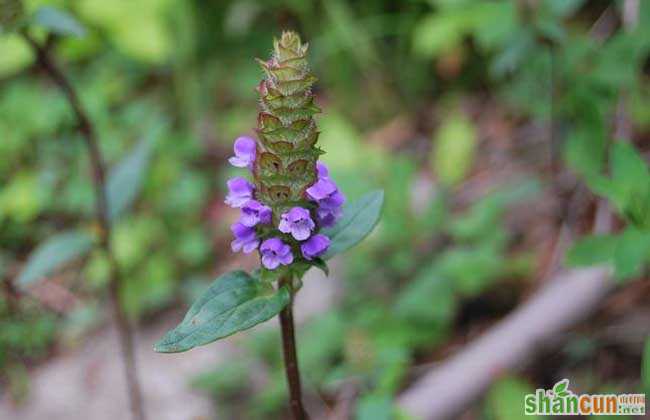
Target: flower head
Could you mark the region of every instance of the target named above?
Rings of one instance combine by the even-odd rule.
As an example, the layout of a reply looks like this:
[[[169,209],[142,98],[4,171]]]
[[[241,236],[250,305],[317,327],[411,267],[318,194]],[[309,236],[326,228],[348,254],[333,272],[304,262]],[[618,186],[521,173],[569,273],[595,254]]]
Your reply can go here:
[[[238,222],[245,226],[252,227],[259,223],[266,224],[270,223],[272,218],[272,211],[270,207],[266,206],[255,200],[248,200],[241,208],[241,216]]]
[[[293,255],[291,251],[291,247],[283,242],[280,238],[275,237],[266,240],[260,245],[260,250],[262,257],[262,264],[268,269],[273,270],[282,265],[290,265],[293,261]]]
[[[291,210],[281,215],[281,220],[279,226],[279,230],[284,233],[289,233],[297,240],[301,241],[307,239],[311,235],[311,231],[315,228],[315,224],[311,218],[309,211],[301,207],[293,207]]]
[[[301,245],[301,252],[305,259],[310,260],[321,255],[329,248],[330,244],[330,239],[326,236],[322,234],[316,234],[303,243]]]
[[[235,156],[228,159],[233,166],[243,168],[245,167],[252,168],[253,162],[255,161],[256,153],[256,145],[255,140],[249,137],[244,136],[237,138],[234,144],[234,150]]]
[[[237,252],[241,250],[247,254],[255,250],[258,246],[260,242],[256,234],[255,229],[244,225],[241,223],[236,223],[231,226],[231,230],[236,238],[231,242],[231,248],[233,252]]]
[[[227,184],[229,192],[225,199],[225,203],[230,206],[236,208],[242,207],[247,202],[253,198],[254,186],[243,177],[235,177],[226,182]]]

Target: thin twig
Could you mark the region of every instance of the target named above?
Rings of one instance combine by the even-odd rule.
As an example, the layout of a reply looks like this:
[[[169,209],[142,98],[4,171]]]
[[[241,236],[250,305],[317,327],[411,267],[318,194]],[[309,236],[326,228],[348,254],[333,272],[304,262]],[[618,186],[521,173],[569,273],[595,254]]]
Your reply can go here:
[[[142,395],[137,376],[133,338],[133,333],[127,317],[120,303],[119,292],[122,281],[121,271],[112,251],[111,242],[111,224],[106,193],[106,175],[105,164],[99,146],[96,131],[82,104],[76,91],[66,76],[50,54],[49,49],[42,46],[30,36],[26,30],[21,33],[35,53],[38,65],[45,71],[65,96],[77,119],[81,133],[89,153],[93,174],[93,182],[95,194],[95,205],[97,221],[100,228],[100,245],[105,252],[110,265],[109,284],[109,292],[113,315],[118,332],[121,351],[124,365],[131,411],[134,420],[145,420],[142,399]]]
[[[290,397],[290,407],[294,420],[307,420],[308,416],[303,406],[300,375],[296,349],[294,328],[293,311],[293,296],[288,305],[280,312],[280,319],[285,369]],[[285,286],[290,287],[291,277],[285,277],[280,280],[280,287]]]

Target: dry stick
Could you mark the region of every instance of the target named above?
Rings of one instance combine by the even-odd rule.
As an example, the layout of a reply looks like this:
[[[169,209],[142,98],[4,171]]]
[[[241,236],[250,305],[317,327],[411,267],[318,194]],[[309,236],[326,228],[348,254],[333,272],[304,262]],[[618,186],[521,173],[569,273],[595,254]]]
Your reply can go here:
[[[564,330],[584,318],[593,311],[614,285],[607,270],[600,267],[570,271],[556,276],[552,281],[516,311],[469,345],[459,353],[426,374],[399,396],[398,404],[410,414],[423,419],[441,419],[454,418],[466,407],[480,396],[499,375],[512,369],[519,368],[546,344]]]
[[[114,319],[117,327],[124,366],[132,415],[135,420],[145,420],[141,390],[139,385],[136,368],[133,339],[133,333],[127,317],[120,303],[119,294],[122,277],[119,267],[111,248],[111,228],[106,191],[106,171],[95,129],[80,101],[75,90],[63,72],[50,55],[48,50],[35,41],[27,32],[23,31],[23,36],[35,52],[38,64],[43,68],[58,87],[63,93],[74,112],[79,124],[79,128],[89,153],[93,174],[93,182],[95,193],[96,216],[100,227],[100,244],[107,256],[110,265],[109,292]]]
[[[307,420],[308,418],[302,402],[301,382],[296,349],[294,328],[293,311],[293,292],[291,299],[285,308],[281,311],[279,316],[281,326],[283,350],[285,369],[290,397],[290,406],[294,420]],[[290,278],[285,277],[280,280],[280,287],[285,286],[290,287]]]

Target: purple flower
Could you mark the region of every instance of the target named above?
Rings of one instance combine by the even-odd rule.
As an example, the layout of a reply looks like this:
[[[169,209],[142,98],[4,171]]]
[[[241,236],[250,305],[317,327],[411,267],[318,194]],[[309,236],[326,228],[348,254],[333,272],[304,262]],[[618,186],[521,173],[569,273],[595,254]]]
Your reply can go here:
[[[241,216],[238,222],[247,227],[252,227],[258,224],[258,223],[267,224],[271,222],[272,215],[272,211],[270,207],[266,206],[255,200],[248,200],[241,208]]]
[[[283,242],[281,239],[276,237],[265,240],[261,245],[260,250],[262,257],[262,263],[267,269],[274,270],[280,265],[290,265],[293,261],[293,255],[291,251],[291,247]]]
[[[254,186],[244,178],[240,177],[235,177],[226,182],[227,184],[229,192],[225,199],[225,203],[230,206],[236,208],[242,207],[247,202],[253,198]]]
[[[284,233],[290,233],[295,239],[300,241],[309,238],[311,231],[315,228],[315,224],[311,218],[308,210],[300,207],[293,207],[290,211],[282,214],[280,223],[278,229]]]
[[[242,168],[245,167],[251,168],[256,156],[256,145],[255,140],[249,137],[243,136],[238,138],[237,138],[234,144],[234,150],[235,156],[228,159],[233,166]]]
[[[306,191],[309,197],[310,198],[318,203],[320,207],[328,209],[335,209],[341,206],[345,201],[345,197],[338,189],[334,182],[327,178],[320,179],[310,187]]]
[[[340,207],[338,208],[331,209],[319,207],[316,212],[318,224],[322,227],[331,227],[335,225],[335,224],[342,215],[342,210]]]
[[[330,245],[330,239],[326,236],[322,234],[316,234],[303,243],[302,242],[301,247],[302,255],[308,260],[312,260],[312,259],[321,255],[327,250]]]
[[[318,206],[316,213],[318,223],[322,227],[332,227],[342,215],[341,205],[345,202],[345,197],[338,189],[335,183],[327,177],[322,177],[314,184],[306,190],[308,197],[317,202]],[[319,174],[326,173],[326,167],[324,173],[319,167]]]
[[[253,251],[257,248],[259,244],[259,240],[256,235],[255,229],[246,226],[240,223],[236,223],[231,226],[231,230],[236,238],[231,242],[231,248],[233,252],[237,252],[243,249],[243,252],[247,254]]]
[[[329,171],[326,165],[319,161],[316,163],[317,173],[318,179],[329,178]]]

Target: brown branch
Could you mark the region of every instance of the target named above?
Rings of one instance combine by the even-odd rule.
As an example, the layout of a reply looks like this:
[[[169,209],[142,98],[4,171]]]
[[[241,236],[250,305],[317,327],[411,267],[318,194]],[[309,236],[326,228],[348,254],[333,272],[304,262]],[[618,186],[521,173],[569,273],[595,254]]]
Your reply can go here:
[[[109,292],[114,320],[118,331],[120,345],[124,366],[130,404],[133,420],[145,420],[141,389],[139,385],[136,368],[133,338],[133,332],[123,308],[120,303],[119,292],[122,282],[122,275],[118,264],[112,251],[111,242],[111,225],[106,189],[106,173],[105,164],[99,146],[96,131],[74,88],[64,73],[51,55],[48,48],[40,45],[26,30],[21,33],[35,53],[38,65],[45,71],[65,96],[75,115],[79,125],[79,130],[88,150],[92,167],[96,215],[100,230],[100,245],[107,256],[110,265],[109,286]]]
[[[291,300],[288,304],[281,312],[279,316],[281,326],[283,350],[285,370],[290,396],[290,407],[294,420],[307,420],[308,416],[303,406],[300,375],[295,340],[293,313],[293,292]],[[280,287],[285,286],[290,287],[291,277],[284,277],[279,281]]]
[[[501,373],[520,368],[546,344],[567,328],[584,318],[593,311],[615,284],[610,278],[608,270],[601,268],[590,268],[571,271],[558,275],[546,286],[517,310],[457,354],[419,379],[398,398],[398,405],[412,415],[424,419],[440,419],[455,418],[468,405],[481,396],[490,385]]]

